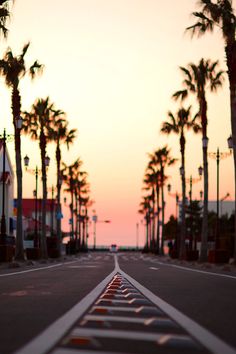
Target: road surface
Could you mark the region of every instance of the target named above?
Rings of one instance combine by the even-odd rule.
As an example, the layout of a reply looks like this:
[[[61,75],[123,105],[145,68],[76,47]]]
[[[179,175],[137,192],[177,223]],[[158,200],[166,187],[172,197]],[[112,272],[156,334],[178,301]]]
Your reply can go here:
[[[49,354],[132,353],[149,354],[158,352],[163,353],[208,353],[231,354],[236,353],[235,321],[236,315],[236,273],[226,272],[216,268],[207,270],[197,267],[191,267],[167,263],[165,259],[138,253],[119,253],[115,255],[108,253],[99,253],[95,252],[64,261],[48,263],[14,269],[1,269],[0,274],[1,289],[0,294],[0,354]]]

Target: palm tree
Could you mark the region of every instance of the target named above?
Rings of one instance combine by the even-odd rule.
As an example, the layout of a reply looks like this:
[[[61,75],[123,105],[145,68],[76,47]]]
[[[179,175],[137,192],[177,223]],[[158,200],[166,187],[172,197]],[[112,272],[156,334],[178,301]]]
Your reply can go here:
[[[6,23],[10,16],[10,13],[8,8],[9,2],[12,0],[0,0],[0,34],[3,35],[4,38],[6,38],[8,33],[8,30],[6,26]]]
[[[236,187],[236,75],[236,40],[235,36],[236,26],[236,17],[232,5],[232,0],[219,0],[215,3],[211,0],[199,0],[198,2],[201,7],[201,12],[194,12],[193,15],[197,18],[197,22],[192,26],[188,27],[187,30],[191,31],[193,35],[201,36],[208,32],[213,32],[214,28],[221,28],[222,34],[225,44],[226,61],[228,70],[227,71],[229,80],[231,115],[231,124],[233,144],[234,160],[235,182]],[[234,259],[236,263],[236,217],[234,230],[235,234],[234,239]],[[236,209],[236,188],[235,189],[235,211]]]
[[[155,253],[159,254],[159,224],[160,226],[159,219],[159,209],[160,183],[160,173],[159,169],[155,166],[148,164],[144,178],[145,187],[143,189],[151,191],[151,194],[152,198],[150,202],[152,201],[152,208],[153,212],[152,214],[153,218],[152,227],[152,247],[155,252]],[[156,233],[155,230],[155,225],[156,227]]]
[[[4,56],[0,61],[0,75],[4,77],[6,85],[11,89],[12,95],[11,94],[13,120],[15,141],[15,156],[16,164],[17,186],[17,222],[16,245],[16,252],[15,259],[22,260],[24,259],[23,239],[22,224],[22,176],[21,153],[21,139],[20,130],[18,126],[17,122],[20,117],[21,111],[21,97],[19,89],[19,84],[21,79],[28,73],[32,79],[42,70],[42,65],[35,61],[28,69],[26,66],[25,59],[24,59],[29,47],[29,43],[23,47],[22,53],[18,56],[14,56],[11,50],[12,49],[8,49]]]
[[[76,199],[78,203],[78,206],[76,203],[76,208],[78,212],[76,210],[76,227],[78,227],[79,241],[79,248],[82,244],[82,247],[84,247],[84,241],[82,237],[82,233],[81,226],[82,225],[81,218],[82,205],[84,204],[84,200],[89,192],[89,185],[87,181],[88,172],[84,171],[78,171],[76,177],[76,185],[75,189],[76,195]],[[77,233],[76,231],[76,235],[77,237]]]
[[[144,247],[144,251],[149,251],[149,247],[150,243],[149,240],[151,240],[151,235],[150,228],[151,222],[150,224],[151,218],[151,205],[152,195],[148,195],[143,197],[141,202],[140,205],[139,213],[144,215],[144,218],[146,222],[146,242]]]
[[[165,174],[165,172],[166,168],[172,165],[176,162],[176,159],[171,157],[170,152],[170,151],[167,146],[164,147],[157,150],[152,154],[149,154],[150,159],[149,166],[154,166],[159,168],[160,170],[160,180],[161,192],[161,196],[162,222],[162,229],[161,246],[160,251],[163,256],[164,253],[164,234],[163,229],[164,231],[165,211],[164,190],[165,181],[167,178]]]
[[[191,114],[191,105],[187,109],[181,108],[178,111],[175,117],[172,112],[168,112],[169,121],[164,122],[160,131],[168,135],[172,133],[179,135],[180,150],[181,156],[181,168],[182,174],[181,172],[182,184],[182,210],[181,231],[180,244],[179,257],[184,259],[185,253],[185,248],[186,226],[185,216],[186,202],[186,192],[185,169],[185,146],[186,142],[185,135],[185,131],[191,129],[197,134],[201,129],[200,125],[196,121],[199,116],[197,113],[192,119]]]
[[[45,99],[37,99],[31,108],[31,112],[24,112],[24,124],[23,128],[25,133],[30,135],[31,139],[39,141],[39,145],[41,157],[42,184],[43,186],[42,212],[42,230],[40,243],[41,253],[42,258],[47,258],[46,226],[46,212],[47,190],[47,170],[46,172],[47,162],[48,158],[46,152],[47,147],[47,143],[49,139],[48,133],[50,129],[50,124],[52,117],[53,108],[53,103],[51,103],[49,97]]]
[[[68,151],[70,146],[74,141],[76,137],[76,129],[68,130],[68,122],[63,111],[59,110],[53,110],[50,122],[49,135],[48,137],[50,141],[54,141],[56,144],[56,152],[57,174],[57,208],[56,212],[57,216],[57,245],[59,257],[61,253],[61,187],[63,179],[61,169],[61,144],[66,144]]]
[[[197,66],[192,63],[188,64],[187,68],[183,67],[179,67],[184,76],[183,85],[185,89],[176,92],[173,96],[174,99],[179,99],[184,100],[191,94],[195,95],[197,99],[199,107],[199,114],[201,121],[203,160],[204,182],[204,205],[203,212],[202,231],[201,246],[200,261],[206,261],[207,259],[208,220],[207,216],[208,212],[208,158],[207,145],[208,141],[207,132],[207,109],[206,90],[208,89],[213,92],[216,92],[218,88],[222,86],[223,80],[223,71],[217,69],[218,65],[218,61],[212,62],[208,59],[206,60],[202,58]]]
[[[70,164],[72,165],[66,165],[63,161],[62,165],[63,165],[62,173],[64,181],[67,186],[66,190],[65,191],[70,193],[71,199],[70,207],[71,219],[71,241],[74,240],[74,234],[75,236],[74,227],[74,202],[78,203],[77,202],[76,193],[76,187],[78,178],[78,174],[83,163],[81,159],[77,158],[74,163]],[[76,219],[77,221],[77,217],[76,215]]]

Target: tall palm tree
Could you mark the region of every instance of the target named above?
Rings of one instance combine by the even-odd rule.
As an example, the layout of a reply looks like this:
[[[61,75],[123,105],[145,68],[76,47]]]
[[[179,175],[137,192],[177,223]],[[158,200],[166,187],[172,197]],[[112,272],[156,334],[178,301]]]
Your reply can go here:
[[[89,192],[89,185],[87,179],[88,173],[85,171],[78,171],[76,177],[76,193],[78,204],[78,209],[76,204],[76,210],[77,208],[78,212],[76,212],[76,226],[78,227],[79,243],[79,247],[82,245],[84,248],[84,241],[82,237],[82,231],[81,227],[82,225],[81,212],[84,199]]]
[[[149,164],[151,165],[149,166],[155,166],[159,168],[160,170],[160,180],[161,192],[161,196],[162,222],[162,230],[161,245],[160,252],[163,256],[164,252],[164,233],[165,211],[164,189],[165,182],[166,178],[165,172],[167,167],[171,166],[172,165],[176,162],[175,158],[171,157],[170,150],[167,146],[162,147],[164,148],[160,148],[153,153],[154,154],[149,154],[150,160]]]
[[[202,231],[201,246],[200,261],[207,261],[207,250],[208,228],[208,217],[207,219],[208,211],[208,159],[207,144],[208,140],[207,133],[207,109],[206,90],[208,89],[213,92],[216,92],[218,88],[222,86],[224,73],[222,70],[218,70],[218,61],[213,62],[209,59],[206,60],[202,58],[198,64],[189,63],[187,67],[179,67],[184,76],[183,85],[185,89],[176,92],[173,96],[174,99],[179,99],[184,100],[191,94],[195,95],[199,106],[199,114],[201,122],[202,137],[203,145],[202,143],[203,159],[204,183],[204,203],[203,214]]]
[[[142,200],[139,206],[140,206],[139,213],[144,215],[144,218],[146,222],[146,242],[144,248],[145,251],[149,251],[149,248],[151,237],[150,227],[151,223],[150,224],[151,218],[151,204],[152,196],[150,195],[146,195],[148,196],[143,196]]]
[[[227,72],[229,80],[231,115],[231,126],[233,143],[234,161],[234,169],[235,187],[236,185],[236,73],[236,40],[235,36],[236,28],[236,16],[233,9],[232,0],[218,0],[216,3],[211,0],[199,0],[198,2],[201,8],[201,12],[194,12],[193,15],[197,18],[197,22],[192,26],[188,27],[187,30],[191,31],[193,35],[201,36],[208,32],[213,32],[214,28],[221,29],[223,38],[225,45],[225,49],[227,68],[228,68]],[[236,264],[236,216],[234,228],[235,230],[234,245],[234,259]],[[235,189],[235,211],[236,209],[236,187]]]
[[[62,171],[64,181],[67,187],[65,190],[66,192],[70,193],[71,199],[70,207],[71,221],[71,240],[74,240],[75,231],[74,228],[74,204],[76,201],[75,195],[76,193],[76,187],[78,174],[83,163],[81,159],[77,158],[71,165],[66,165],[63,161],[62,166],[63,166]]]
[[[68,151],[70,146],[74,141],[76,137],[76,129],[68,130],[68,121],[66,120],[66,116],[64,112],[60,110],[53,110],[50,122],[49,135],[48,137],[50,141],[54,141],[56,144],[56,152],[57,174],[57,208],[56,212],[57,216],[57,245],[59,257],[61,253],[61,187],[63,180],[61,168],[61,144],[66,144]]]
[[[186,225],[185,217],[186,201],[186,191],[185,168],[185,143],[186,145],[185,131],[191,129],[197,134],[201,129],[200,125],[197,123],[197,119],[199,116],[197,113],[192,119],[191,114],[191,105],[186,109],[181,107],[177,112],[175,116],[169,110],[168,115],[169,121],[165,121],[162,125],[161,132],[168,135],[172,133],[179,135],[179,140],[180,146],[182,174],[181,173],[182,183],[182,210],[181,231],[180,244],[179,257],[184,259],[185,253],[185,247]]]
[[[11,0],[0,0],[0,34],[3,35],[4,38],[6,38],[8,33],[8,30],[6,26],[8,20],[10,16],[9,7],[9,3],[13,1]]]
[[[32,79],[36,76],[36,74],[42,72],[42,65],[36,61],[29,67],[26,66],[25,60],[25,56],[27,52],[29,47],[29,42],[23,47],[21,55],[14,56],[10,48],[7,51],[4,56],[0,61],[0,75],[4,77],[6,85],[10,88],[12,93],[11,97],[12,105],[13,124],[14,126],[15,148],[16,171],[17,179],[17,221],[16,244],[16,252],[15,259],[21,260],[24,259],[23,239],[22,222],[22,176],[21,153],[21,139],[20,130],[17,123],[21,113],[21,97],[19,89],[19,84],[21,79],[28,73]]]
[[[160,177],[160,173],[159,169],[152,165],[148,164],[145,174],[144,179],[144,183],[145,185],[143,189],[147,190],[151,192],[150,196],[151,198],[150,202],[152,202],[152,212],[153,210],[152,217],[152,248],[155,253],[159,254],[159,207]],[[155,229],[156,226],[156,231]]]
[[[47,153],[46,153],[48,138],[49,140],[48,132],[50,129],[50,123],[54,107],[52,102],[51,104],[49,97],[45,99],[37,99],[33,105],[30,112],[24,112],[24,124],[23,128],[25,133],[30,135],[31,139],[39,141],[39,145],[41,157],[42,182],[43,188],[42,211],[42,231],[40,241],[41,255],[43,259],[48,257],[47,251],[46,232],[46,213],[47,191],[47,174],[46,167]]]

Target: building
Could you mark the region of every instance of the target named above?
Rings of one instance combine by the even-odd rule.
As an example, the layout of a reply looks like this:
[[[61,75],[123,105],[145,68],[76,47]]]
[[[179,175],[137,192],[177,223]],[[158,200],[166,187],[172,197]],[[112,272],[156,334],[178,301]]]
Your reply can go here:
[[[13,223],[13,200],[14,180],[14,172],[11,163],[7,147],[6,145],[5,154],[5,173],[3,173],[4,148],[3,143],[3,139],[0,139],[0,221],[1,223],[1,218],[3,214],[3,207],[4,211],[6,223],[6,234],[12,236],[14,227]],[[3,205],[3,189],[4,187],[5,194],[4,207]]]
[[[22,211],[24,234],[24,238],[25,240],[34,238],[35,232],[39,235],[41,231],[42,227],[42,199],[37,199],[37,207],[36,205],[36,199],[30,198],[22,199]],[[57,204],[54,199],[47,199],[46,204],[46,236],[56,235],[56,210]],[[14,202],[16,207],[16,199]],[[38,209],[36,213],[36,208]]]

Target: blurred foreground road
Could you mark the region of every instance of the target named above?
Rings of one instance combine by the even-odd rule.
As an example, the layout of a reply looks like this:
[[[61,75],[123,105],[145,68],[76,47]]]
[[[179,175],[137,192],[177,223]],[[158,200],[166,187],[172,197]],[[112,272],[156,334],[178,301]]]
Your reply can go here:
[[[113,254],[96,252],[76,257],[60,262],[48,262],[44,264],[39,263],[29,267],[22,267],[15,269],[1,269],[0,274],[0,354],[12,354],[16,352],[57,320],[78,303],[111,273],[118,265],[124,273],[121,278],[113,279],[114,286],[119,283],[116,293],[119,298],[130,280],[134,279],[148,290],[208,330],[230,346],[236,349],[236,337],[235,333],[236,323],[236,273],[223,271],[217,268],[211,269],[203,269],[181,265],[170,264],[160,257],[145,255],[138,253],[118,253],[116,264]],[[100,353],[106,353],[107,351],[96,348],[92,351],[69,349],[64,348],[53,351],[53,354]],[[137,341],[137,348],[128,349],[135,353],[142,352]],[[125,353],[124,349],[114,348],[112,352]],[[115,300],[119,306],[127,300]],[[106,292],[107,296],[112,291],[112,285]],[[125,274],[132,278],[125,279]],[[173,353],[180,353],[177,348]],[[130,317],[126,313],[126,321]],[[113,335],[119,335],[117,330]],[[103,298],[99,303],[104,304]],[[128,290],[135,294],[135,290]],[[195,350],[201,353],[201,349]],[[138,292],[135,299],[139,297]],[[138,325],[135,331],[139,330]],[[80,333],[85,333],[81,329]]]

